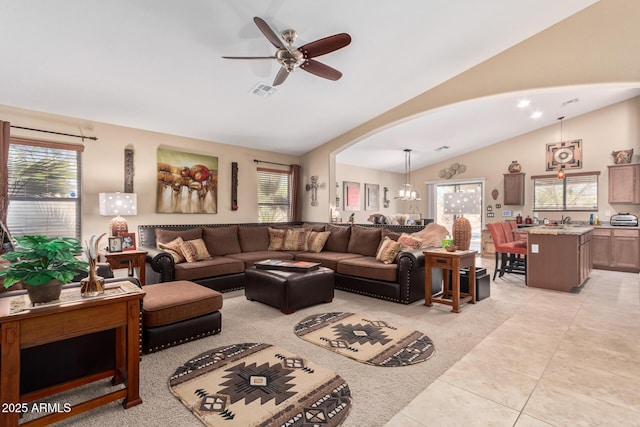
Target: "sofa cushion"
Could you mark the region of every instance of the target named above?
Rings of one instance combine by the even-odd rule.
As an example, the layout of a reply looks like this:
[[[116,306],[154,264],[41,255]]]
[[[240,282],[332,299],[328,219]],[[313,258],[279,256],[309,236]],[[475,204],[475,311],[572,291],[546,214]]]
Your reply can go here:
[[[347,248],[351,232],[351,227],[347,226],[335,226],[327,223],[325,230],[331,232],[331,233],[322,251],[335,252],[340,252],[344,253],[347,252]]]
[[[322,232],[325,231],[325,224],[319,224],[303,223],[302,228],[306,229],[308,231]]]
[[[303,228],[291,228],[286,231],[283,249],[287,251],[308,251],[308,231]]]
[[[269,232],[267,226],[246,227],[240,226],[238,229],[239,242],[243,253],[245,252],[264,251],[268,250],[269,244]]]
[[[269,239],[269,243],[268,250],[276,251],[277,250],[283,250],[286,234],[287,228],[278,228],[268,227]]]
[[[381,233],[381,238],[384,239],[384,237],[388,237],[392,240],[397,241],[403,233],[392,231],[386,228],[382,228]]]
[[[218,311],[223,305],[222,295],[216,291],[189,281],[175,281],[155,284],[145,287],[146,294],[143,299],[143,307],[142,314],[144,327],[153,327],[172,324]]]
[[[383,240],[377,252],[376,257],[377,260],[385,264],[390,264],[395,262],[397,256],[400,251],[402,246],[400,242],[396,242],[392,240],[387,236]]]
[[[202,233],[203,231],[201,227],[196,227],[180,230],[169,230],[158,228],[155,229],[156,237],[156,243],[167,243],[172,241],[178,237],[180,237],[184,240],[192,240],[202,238]]]
[[[345,252],[333,252],[323,251],[318,253],[306,252],[299,252],[295,254],[295,259],[297,260],[313,262],[319,262],[321,266],[329,268],[336,271],[337,267],[339,261],[352,258],[356,258],[363,257],[362,255],[349,253]]]
[[[347,252],[359,254],[366,256],[371,256],[375,257],[381,241],[381,230],[378,228],[372,228],[357,226],[352,226],[350,237],[347,249]]]
[[[347,275],[390,282],[396,282],[398,277],[397,273],[398,269],[397,264],[384,264],[380,262],[374,257],[359,257],[357,258],[353,258],[341,260],[338,263],[336,272]]]
[[[245,268],[249,268],[253,266],[255,262],[261,261],[269,259],[278,259],[293,260],[294,256],[292,253],[283,251],[257,251],[253,252],[245,252],[238,254],[231,254],[226,257],[241,261],[244,263]]]
[[[183,254],[181,246],[184,241],[181,237],[177,237],[177,238],[167,243],[157,243],[158,249],[162,249],[170,254],[174,260],[174,263],[177,264],[185,261],[186,259]]]
[[[428,247],[440,247],[444,238],[451,233],[445,228],[445,227],[435,223],[431,223],[426,225],[424,229],[418,232],[412,233],[412,235],[417,237],[423,240],[423,243],[421,247],[425,248]]]
[[[331,232],[327,231],[318,232],[314,231],[309,232],[308,245],[308,251],[316,253],[321,252],[327,241],[329,237]]]
[[[174,278],[177,280],[194,280],[217,276],[221,276],[239,273],[243,273],[245,269],[244,263],[239,260],[226,257],[214,256],[212,258],[191,263],[183,263],[175,265],[175,271]]]
[[[202,237],[207,247],[208,252],[212,255],[223,256],[229,254],[242,253],[238,236],[238,226],[234,226],[216,227],[204,227]]]
[[[187,262],[194,262],[211,258],[211,256],[207,250],[207,248],[203,239],[196,239],[194,240],[184,241],[184,239],[180,245],[180,248],[184,257]]]

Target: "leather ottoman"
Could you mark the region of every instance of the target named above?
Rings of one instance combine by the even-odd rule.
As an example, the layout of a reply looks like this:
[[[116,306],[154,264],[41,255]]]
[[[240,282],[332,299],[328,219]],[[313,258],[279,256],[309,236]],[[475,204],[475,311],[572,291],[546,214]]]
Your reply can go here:
[[[221,331],[221,314],[219,310],[222,306],[222,295],[216,291],[192,282],[185,280],[152,284],[143,287],[146,294],[143,299],[142,308],[142,335],[143,351],[149,353],[210,335],[216,334]]]
[[[323,303],[330,303],[334,296],[334,271],[324,267],[308,272],[291,272],[251,268],[245,270],[245,295],[247,299],[257,301],[278,308],[285,314],[291,314],[297,309]]]

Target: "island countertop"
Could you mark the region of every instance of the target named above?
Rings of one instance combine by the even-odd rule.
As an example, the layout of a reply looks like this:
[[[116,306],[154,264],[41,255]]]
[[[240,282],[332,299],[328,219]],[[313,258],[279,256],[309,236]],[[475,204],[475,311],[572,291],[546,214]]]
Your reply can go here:
[[[592,226],[564,225],[546,226],[538,226],[519,228],[517,230],[518,233],[536,234],[557,235],[575,235],[577,236],[585,234],[593,230],[595,228]]]

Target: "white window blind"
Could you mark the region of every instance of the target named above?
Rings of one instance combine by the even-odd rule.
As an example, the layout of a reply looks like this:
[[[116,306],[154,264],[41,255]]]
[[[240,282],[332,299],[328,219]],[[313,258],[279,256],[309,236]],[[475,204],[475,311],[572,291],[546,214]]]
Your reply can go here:
[[[532,177],[534,181],[534,211],[598,211],[598,178],[599,172],[587,172],[576,174],[567,174],[564,179],[558,179],[555,175]]]
[[[290,189],[290,176],[288,171],[282,171],[270,169],[258,168],[258,222],[262,223],[279,222],[289,222],[291,217],[290,200],[291,200]]]
[[[53,143],[27,145],[11,141],[9,148],[8,165],[9,203],[7,226],[13,236],[42,234],[53,237],[59,236],[80,238],[81,222],[80,189],[81,149],[68,149],[63,143],[58,147]]]

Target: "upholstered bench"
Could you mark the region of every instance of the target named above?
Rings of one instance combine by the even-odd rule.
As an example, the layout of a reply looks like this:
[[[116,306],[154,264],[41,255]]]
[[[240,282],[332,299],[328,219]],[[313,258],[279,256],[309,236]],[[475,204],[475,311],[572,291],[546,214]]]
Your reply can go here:
[[[219,310],[223,306],[222,295],[218,292],[192,282],[183,280],[149,285],[144,287],[145,294],[142,306],[142,325],[143,351],[149,353],[210,335],[216,334],[221,331],[221,314]]]
[[[330,303],[334,296],[334,271],[325,267],[320,267],[316,270],[305,272],[291,272],[263,269],[252,267],[245,271],[245,295],[247,299],[257,301],[278,308],[285,314],[291,314],[297,309],[321,303]]]

